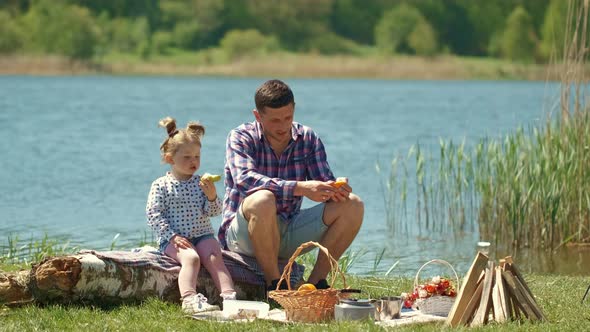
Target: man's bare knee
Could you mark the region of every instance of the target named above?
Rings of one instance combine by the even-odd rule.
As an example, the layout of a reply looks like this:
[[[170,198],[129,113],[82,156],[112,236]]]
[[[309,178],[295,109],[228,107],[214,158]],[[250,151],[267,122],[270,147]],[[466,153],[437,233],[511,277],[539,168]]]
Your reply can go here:
[[[360,197],[354,194],[350,194],[350,199],[349,201],[351,205],[351,211],[355,213],[359,214],[362,216],[364,213],[364,203]]]
[[[273,193],[267,190],[259,190],[246,198],[242,204],[242,212],[244,216],[248,221],[254,216],[262,217],[275,216],[276,214],[276,199]]]
[[[351,193],[348,200],[341,202],[329,203],[324,211],[323,219],[326,226],[331,226],[335,223],[343,223],[352,229],[361,227],[364,213],[364,203],[360,197]]]
[[[364,211],[364,203],[360,197],[354,194],[350,194],[350,199],[348,203],[347,215],[351,217],[347,222],[354,222],[356,227],[360,227],[362,223],[363,219]]]

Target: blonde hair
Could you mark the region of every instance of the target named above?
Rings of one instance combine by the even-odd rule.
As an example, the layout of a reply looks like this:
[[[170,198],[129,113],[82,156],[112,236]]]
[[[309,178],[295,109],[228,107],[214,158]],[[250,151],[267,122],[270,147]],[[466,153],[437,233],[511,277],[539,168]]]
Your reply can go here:
[[[205,127],[198,122],[188,122],[186,129],[177,129],[176,120],[170,117],[167,117],[159,121],[158,125],[166,129],[168,136],[161,145],[160,148],[162,154],[162,158],[165,162],[165,157],[168,155],[173,156],[183,144],[197,144],[201,147],[201,139],[205,132]]]

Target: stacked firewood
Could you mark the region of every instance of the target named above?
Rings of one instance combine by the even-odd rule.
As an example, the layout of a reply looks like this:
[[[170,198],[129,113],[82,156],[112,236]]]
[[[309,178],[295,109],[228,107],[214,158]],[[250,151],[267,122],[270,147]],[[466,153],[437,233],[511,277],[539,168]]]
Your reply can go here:
[[[451,326],[480,326],[491,321],[502,322],[515,319],[528,319],[534,321],[545,321],[546,319],[524,279],[510,256],[500,260],[498,265],[484,254],[479,252],[465,277],[457,298],[448,316],[446,323]]]

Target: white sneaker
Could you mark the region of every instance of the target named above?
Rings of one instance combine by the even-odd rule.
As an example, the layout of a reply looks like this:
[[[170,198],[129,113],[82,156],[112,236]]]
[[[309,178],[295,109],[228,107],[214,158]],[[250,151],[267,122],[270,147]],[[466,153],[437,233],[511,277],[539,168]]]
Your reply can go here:
[[[200,293],[192,295],[190,295],[184,298],[182,302],[182,309],[185,313],[190,314],[195,314],[203,312],[220,310],[220,307],[216,305],[212,305],[208,303],[206,297]]]
[[[236,292],[229,292],[227,293],[221,293],[220,296],[224,301],[227,300],[236,300]]]

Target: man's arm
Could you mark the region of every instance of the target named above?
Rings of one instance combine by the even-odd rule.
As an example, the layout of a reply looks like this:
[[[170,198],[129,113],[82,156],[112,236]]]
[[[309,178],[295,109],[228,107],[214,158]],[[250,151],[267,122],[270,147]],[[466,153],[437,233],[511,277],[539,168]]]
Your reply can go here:
[[[312,152],[307,164],[309,174],[311,179],[327,182],[326,184],[330,186],[330,190],[326,190],[324,186],[319,187],[315,187],[316,190],[322,190],[330,195],[329,199],[337,202],[349,199],[349,194],[352,190],[347,183],[339,188],[332,187],[335,178],[327,160],[327,155],[322,141],[315,133],[311,132],[311,138],[309,141],[311,145],[311,150]],[[312,200],[316,200],[314,198],[307,195],[304,195]],[[314,188],[310,189],[313,195]]]
[[[315,133],[311,132],[311,136],[309,139],[308,144],[310,144],[310,148],[309,148],[311,152],[309,158],[307,158],[307,169],[310,179],[327,182],[335,179],[327,160],[327,155],[322,141]]]

